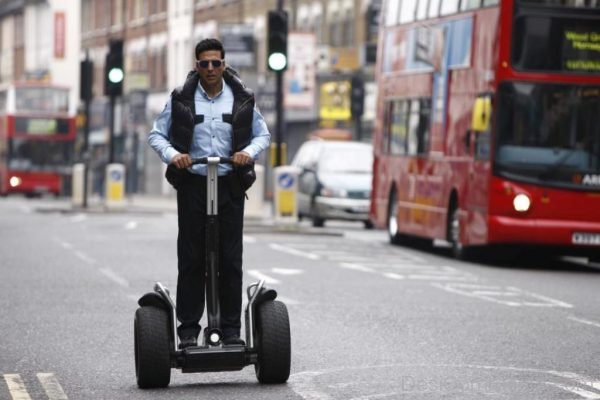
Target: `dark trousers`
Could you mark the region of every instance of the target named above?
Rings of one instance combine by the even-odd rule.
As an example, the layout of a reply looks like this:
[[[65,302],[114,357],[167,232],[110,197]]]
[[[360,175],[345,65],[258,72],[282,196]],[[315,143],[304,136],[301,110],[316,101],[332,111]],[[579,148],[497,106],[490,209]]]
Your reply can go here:
[[[181,324],[178,329],[180,337],[197,336],[200,330],[199,322],[203,314],[205,304],[206,262],[206,208],[206,176],[192,175],[177,189],[178,220],[179,230],[177,245],[178,260],[177,307],[177,317]],[[242,298],[242,272],[244,195],[233,195],[231,188],[232,175],[218,178],[219,282],[220,320],[221,328],[225,337],[240,334]]]

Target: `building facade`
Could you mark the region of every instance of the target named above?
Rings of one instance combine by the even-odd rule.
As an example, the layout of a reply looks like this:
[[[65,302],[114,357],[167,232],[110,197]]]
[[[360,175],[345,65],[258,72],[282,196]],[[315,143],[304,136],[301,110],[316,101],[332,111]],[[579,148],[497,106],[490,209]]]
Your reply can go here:
[[[239,70],[247,85],[255,90],[260,108],[273,130],[275,114],[275,76],[266,68],[267,34],[267,11],[277,7],[277,0],[85,0],[75,1],[41,0],[0,0],[0,82],[39,79],[70,87],[73,111],[79,101],[79,61],[87,56],[94,62],[94,72],[90,143],[93,163],[99,177],[108,155],[109,137],[107,100],[104,96],[104,64],[110,41],[117,38],[124,41],[125,76],[124,95],[118,100],[115,116],[115,140],[117,161],[125,163],[128,170],[127,188],[129,192],[169,193],[170,189],[163,179],[163,166],[144,144],[152,119],[161,111],[172,89],[181,84],[194,62],[193,48],[196,42],[207,37],[219,37],[225,44],[228,62]],[[359,138],[368,141],[374,113],[374,101],[368,100],[374,89],[373,73],[375,34],[381,0],[289,0],[282,3],[288,12],[290,35],[288,44],[290,61],[285,80],[285,129],[281,136],[287,144],[287,158],[290,159],[310,131],[323,127],[339,127],[362,133]],[[356,130],[357,121],[349,116],[348,104],[339,93],[357,73],[366,81],[365,113],[360,120],[361,131]]]
[[[79,2],[67,2],[55,0],[0,0],[0,83],[19,81],[42,81],[70,88],[70,112],[75,114],[79,91],[80,17]]]

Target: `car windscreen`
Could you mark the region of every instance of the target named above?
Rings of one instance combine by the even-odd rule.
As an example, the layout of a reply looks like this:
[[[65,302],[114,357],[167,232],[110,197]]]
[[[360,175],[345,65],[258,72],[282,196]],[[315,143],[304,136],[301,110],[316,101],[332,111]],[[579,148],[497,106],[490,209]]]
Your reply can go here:
[[[324,149],[319,160],[319,171],[326,173],[363,173],[367,174],[371,173],[373,160],[372,148],[369,146],[341,146]]]

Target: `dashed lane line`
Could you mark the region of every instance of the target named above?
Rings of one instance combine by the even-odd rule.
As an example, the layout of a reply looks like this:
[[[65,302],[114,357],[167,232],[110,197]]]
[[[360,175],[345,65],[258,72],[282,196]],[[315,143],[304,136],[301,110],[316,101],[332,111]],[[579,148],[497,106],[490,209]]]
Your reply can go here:
[[[309,259],[316,260],[320,259],[320,256],[316,254],[295,249],[291,247],[285,246],[276,243],[272,243],[268,246],[274,250],[282,252],[289,254],[307,258]]]
[[[274,273],[282,275],[287,275],[287,276],[291,275],[295,275],[302,274],[304,271],[300,269],[284,268],[273,268],[270,270]]]
[[[243,242],[248,243],[254,243],[256,242],[256,238],[252,236],[247,235],[243,235]]]
[[[584,324],[598,328],[600,328],[600,323],[585,319],[576,317],[574,316],[569,316],[568,318],[569,320]]]
[[[114,282],[122,287],[127,288],[129,287],[129,282],[125,279],[120,276],[112,270],[109,268],[100,268],[99,271],[101,273],[108,278]]]
[[[375,270],[373,269],[360,264],[352,263],[339,263],[338,265],[343,268],[357,271],[371,273],[375,272]]]
[[[432,286],[451,293],[513,307],[519,307],[523,306],[530,307],[550,307],[573,308],[573,305],[565,302],[535,293],[522,290],[518,288],[510,286],[506,287],[464,283],[431,283]]]
[[[59,382],[53,373],[36,373],[37,378],[45,392],[48,400],[68,400],[68,398]],[[24,382],[20,374],[4,374],[3,376],[8,388],[12,400],[31,400],[31,399]]]
[[[264,280],[266,284],[270,284],[274,285],[282,283],[277,279],[273,278],[257,270],[252,269],[247,271],[248,274],[260,280]]]
[[[37,375],[38,379],[42,385],[47,395],[49,400],[69,400],[55,376],[51,373],[38,373]]]
[[[13,400],[32,400],[28,393],[24,383],[20,375],[18,374],[4,374],[4,378],[7,385],[10,393]]]
[[[72,253],[74,253],[74,255],[86,263],[91,265],[96,264],[96,260],[90,257],[86,254],[83,252],[76,250]]]
[[[133,220],[128,222],[127,222],[124,227],[125,230],[135,230],[138,226],[138,222]]]

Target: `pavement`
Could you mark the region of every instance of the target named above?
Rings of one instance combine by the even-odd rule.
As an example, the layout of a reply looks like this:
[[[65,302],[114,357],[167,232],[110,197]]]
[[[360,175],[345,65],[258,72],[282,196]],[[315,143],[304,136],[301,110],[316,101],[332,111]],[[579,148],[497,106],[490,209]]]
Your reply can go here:
[[[135,194],[126,196],[122,203],[118,205],[108,206],[104,200],[96,196],[89,198],[87,207],[73,204],[70,198],[55,198],[42,199],[39,204],[35,207],[35,211],[40,213],[55,212],[70,214],[82,213],[97,214],[117,214],[121,213],[136,214],[148,214],[177,213],[177,204],[175,195],[152,195]],[[265,201],[258,204],[254,201],[246,203],[244,226],[245,233],[261,232],[323,235],[332,236],[344,236],[343,230],[332,228],[318,228],[296,221],[283,221],[275,218],[272,202]]]

